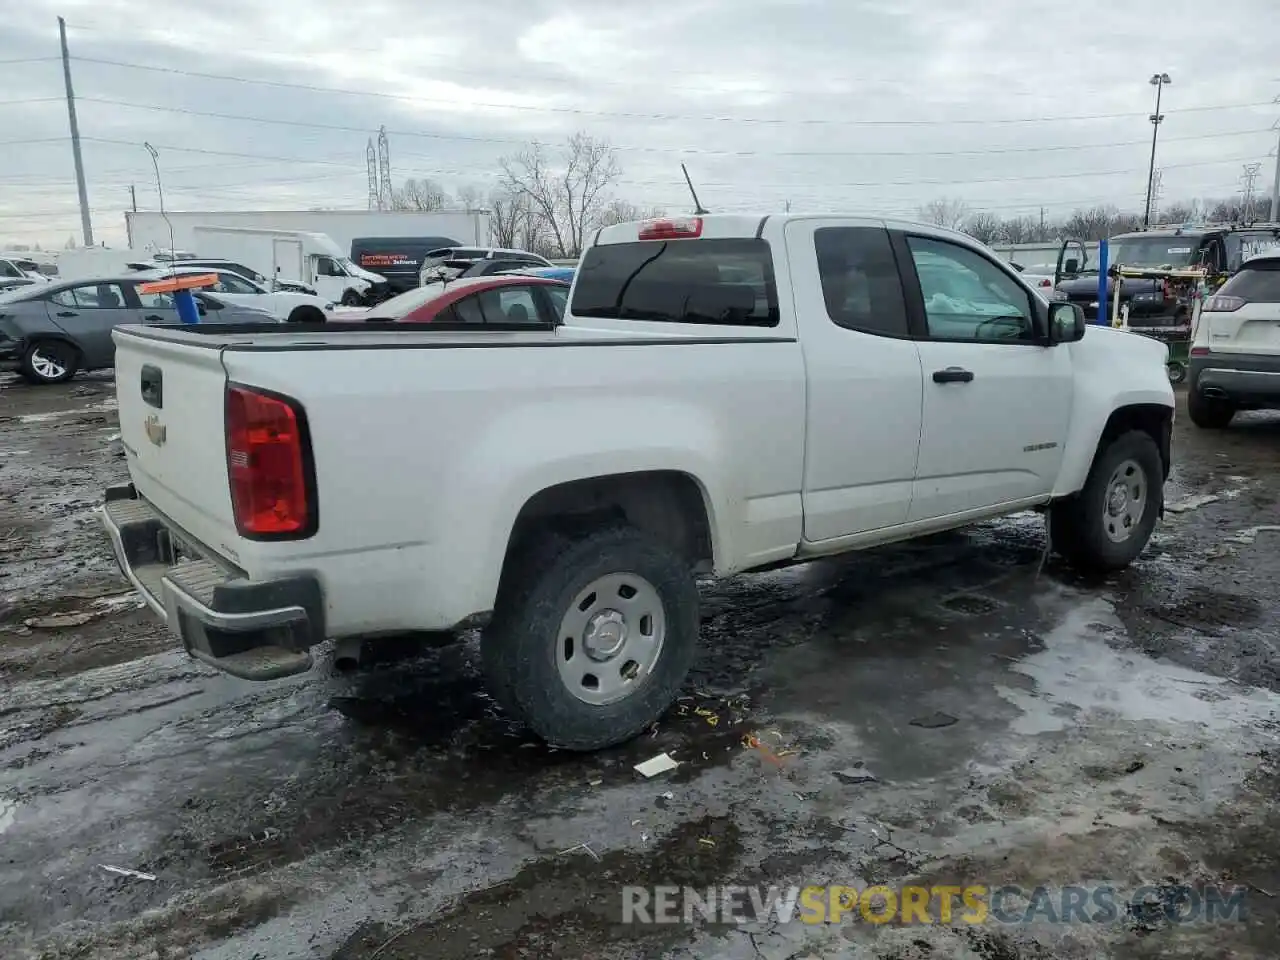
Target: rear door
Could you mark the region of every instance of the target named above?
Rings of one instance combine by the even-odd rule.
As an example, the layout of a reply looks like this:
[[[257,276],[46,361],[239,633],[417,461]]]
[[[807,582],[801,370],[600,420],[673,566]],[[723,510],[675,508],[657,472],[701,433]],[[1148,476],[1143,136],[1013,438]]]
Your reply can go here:
[[[787,223],[785,236],[808,385],[803,496],[805,541],[825,541],[901,524],[907,520],[916,468],[922,413],[922,379],[919,351],[909,332],[903,290],[888,231],[875,221],[825,219],[818,221],[795,220]]]
[[[1229,354],[1280,355],[1280,255],[1246,263],[1216,294],[1205,302],[1199,321],[1205,329],[1197,339],[1201,343],[1206,342],[1212,352]]]
[[[137,311],[131,308],[121,285],[117,283],[90,283],[67,288],[50,295],[45,304],[51,320],[73,340],[81,352],[85,369],[111,366],[114,352],[112,330],[116,325],[139,322],[141,318]]]

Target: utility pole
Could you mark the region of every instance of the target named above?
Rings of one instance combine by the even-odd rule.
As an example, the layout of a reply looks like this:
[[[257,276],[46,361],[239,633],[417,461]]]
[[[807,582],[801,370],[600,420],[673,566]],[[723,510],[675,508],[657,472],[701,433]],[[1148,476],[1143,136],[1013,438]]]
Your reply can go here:
[[[1042,205],[1040,208],[1040,214],[1039,233],[1037,237],[1037,242],[1043,242],[1045,238],[1045,209]]]
[[[1271,195],[1270,218],[1271,222],[1280,222],[1280,140],[1278,140],[1275,165]],[[1280,119],[1273,124],[1273,129],[1280,130]]]
[[[1156,73],[1150,78],[1149,83],[1157,88],[1155,112],[1149,118],[1153,126],[1153,133],[1147,190],[1146,204],[1144,216],[1144,226],[1150,226],[1150,220],[1153,184],[1155,171],[1155,158],[1159,124],[1164,120],[1160,112],[1162,86],[1172,83],[1168,73]]]
[[[136,213],[137,211],[136,191],[135,187],[132,183],[129,188],[130,192],[132,211]]]
[[[87,248],[93,246],[93,239],[88,200],[71,76],[65,19],[58,17],[62,61],[71,137],[84,244]]]

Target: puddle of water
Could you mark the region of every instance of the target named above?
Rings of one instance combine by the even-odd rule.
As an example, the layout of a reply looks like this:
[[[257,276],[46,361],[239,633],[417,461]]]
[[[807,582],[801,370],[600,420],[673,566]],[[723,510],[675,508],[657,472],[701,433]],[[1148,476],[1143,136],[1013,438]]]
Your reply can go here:
[[[3,834],[16,821],[16,817],[19,806],[17,802],[0,797],[0,834]]]
[[[1081,722],[1072,715],[1104,710],[1130,720],[1204,726],[1211,730],[1226,730],[1256,721],[1273,719],[1280,706],[1280,696],[1265,690],[1240,687],[1222,679],[1171,664],[1161,663],[1137,653],[1114,651],[1100,635],[1101,631],[1123,631],[1122,625],[1108,601],[1095,598],[1070,610],[1060,624],[1043,638],[1044,649],[1017,662],[1009,668],[1032,679],[1037,687],[1032,692],[997,686],[1000,696],[1023,712],[1012,724],[1015,732],[1031,735],[1062,730]]]

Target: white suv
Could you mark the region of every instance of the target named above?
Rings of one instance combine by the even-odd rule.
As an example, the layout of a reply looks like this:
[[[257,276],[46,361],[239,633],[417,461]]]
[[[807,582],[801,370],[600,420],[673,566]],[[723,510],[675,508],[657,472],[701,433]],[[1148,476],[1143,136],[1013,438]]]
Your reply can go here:
[[[455,279],[479,261],[488,260],[498,260],[518,262],[533,267],[554,266],[549,260],[536,254],[520,250],[497,248],[451,247],[430,251],[424,256],[419,275],[419,285]]]
[[[1280,409],[1280,250],[1249,259],[1203,306],[1190,353],[1190,390],[1187,407],[1191,421],[1201,428],[1224,429],[1239,409]]]

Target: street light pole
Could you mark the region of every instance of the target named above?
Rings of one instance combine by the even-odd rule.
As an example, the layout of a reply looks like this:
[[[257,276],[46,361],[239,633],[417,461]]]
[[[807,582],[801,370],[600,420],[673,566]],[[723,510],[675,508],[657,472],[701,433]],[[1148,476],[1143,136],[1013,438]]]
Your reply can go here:
[[[1153,133],[1144,218],[1144,226],[1150,226],[1150,219],[1155,166],[1156,149],[1159,125],[1162,121],[1163,117],[1160,112],[1162,87],[1172,82],[1168,73],[1156,73],[1150,78],[1149,83],[1157,88],[1155,112],[1149,117],[1153,125]]]

